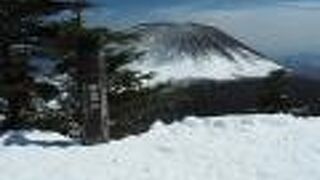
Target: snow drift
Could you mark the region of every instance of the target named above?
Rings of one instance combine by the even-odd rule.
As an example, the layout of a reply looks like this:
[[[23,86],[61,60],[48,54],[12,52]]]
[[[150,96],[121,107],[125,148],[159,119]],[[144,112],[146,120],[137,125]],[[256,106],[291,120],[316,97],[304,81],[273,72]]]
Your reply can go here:
[[[141,60],[134,63],[129,66],[132,69],[144,72],[154,72],[154,79],[149,82],[152,85],[159,83],[163,83],[176,81],[201,79],[218,80],[233,80],[241,78],[266,77],[272,72],[282,69],[282,67],[266,57],[242,43],[214,27],[199,24],[187,23],[180,24],[168,23],[162,23],[158,24],[143,24],[133,28],[141,37],[138,43],[138,49],[145,53]]]
[[[124,180],[128,179],[135,180],[178,180],[182,179],[195,180],[207,179],[212,180],[285,180],[316,180],[320,178],[319,166],[320,162],[320,145],[319,141],[320,135],[320,117],[301,118],[279,114],[277,115],[246,115],[199,118],[191,117],[187,118],[183,121],[166,126],[157,122],[149,132],[140,136],[132,136],[121,141],[115,141],[107,144],[90,147],[76,145],[69,139],[54,133],[32,132],[11,132],[4,135],[0,138],[0,174],[1,180],[60,180],[64,179],[73,180],[103,180],[107,179],[114,180]]]

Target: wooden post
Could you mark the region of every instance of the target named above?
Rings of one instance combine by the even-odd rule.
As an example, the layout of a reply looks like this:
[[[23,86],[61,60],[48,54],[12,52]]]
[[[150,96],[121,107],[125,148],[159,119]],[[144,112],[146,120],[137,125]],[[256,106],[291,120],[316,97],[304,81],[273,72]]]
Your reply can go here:
[[[103,48],[99,49],[97,54],[93,56],[91,55],[81,53],[82,51],[81,46],[78,49],[78,72],[81,78],[78,80],[81,87],[81,96],[82,116],[84,125],[83,130],[83,142],[86,144],[92,144],[102,142],[107,142],[110,137],[109,127],[110,123],[109,111],[108,98],[108,85],[107,80],[106,65],[104,59],[105,58]],[[76,10],[76,18],[80,29],[82,26],[82,20],[81,9]],[[80,35],[79,37],[79,42],[82,40]]]
[[[110,137],[110,116],[109,112],[108,93],[108,82],[106,66],[105,59],[104,60],[105,57],[103,49],[101,49],[99,53],[98,62],[99,76],[99,80],[100,100],[101,98],[100,105],[100,115],[101,123],[100,128],[101,126],[102,130],[103,141],[108,141]]]
[[[86,144],[90,144],[102,142],[107,142],[110,137],[110,128],[109,130],[110,122],[109,112],[108,95],[108,87],[107,78],[106,67],[104,59],[104,54],[101,49],[97,58],[91,59],[90,63],[92,67],[86,66],[87,70],[84,73],[84,80],[82,83],[84,84],[83,91],[83,100],[84,114],[83,119],[84,117],[84,141]]]

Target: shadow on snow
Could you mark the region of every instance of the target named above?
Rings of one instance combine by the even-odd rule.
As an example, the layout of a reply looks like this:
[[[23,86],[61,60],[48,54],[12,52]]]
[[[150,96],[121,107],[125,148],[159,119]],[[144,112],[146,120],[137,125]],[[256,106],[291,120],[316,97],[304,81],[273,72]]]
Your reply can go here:
[[[81,145],[78,142],[70,140],[33,140],[27,137],[23,131],[14,131],[16,132],[12,132],[6,137],[5,138],[3,142],[2,142],[4,146],[28,146],[32,145],[41,147],[45,148],[50,147],[57,147],[66,148],[72,146]]]

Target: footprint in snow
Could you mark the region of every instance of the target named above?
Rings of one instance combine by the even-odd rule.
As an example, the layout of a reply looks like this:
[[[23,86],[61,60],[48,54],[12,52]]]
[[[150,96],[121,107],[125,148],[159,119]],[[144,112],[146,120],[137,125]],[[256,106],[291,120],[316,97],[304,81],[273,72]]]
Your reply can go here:
[[[214,120],[213,126],[217,128],[226,128],[226,126],[227,126],[225,122],[221,120],[216,120],[215,122]]]

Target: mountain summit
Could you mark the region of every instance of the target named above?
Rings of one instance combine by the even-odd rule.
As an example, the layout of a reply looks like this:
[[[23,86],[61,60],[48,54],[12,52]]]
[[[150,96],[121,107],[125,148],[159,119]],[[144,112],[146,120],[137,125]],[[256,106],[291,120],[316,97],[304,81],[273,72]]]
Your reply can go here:
[[[272,72],[282,69],[282,67],[255,50],[218,29],[211,26],[193,23],[154,23],[150,24],[140,24],[132,29],[140,35],[137,47],[145,53],[140,60],[130,65],[131,69],[147,72],[154,72],[154,77],[151,84],[190,80],[233,80],[245,78],[266,77]]]

